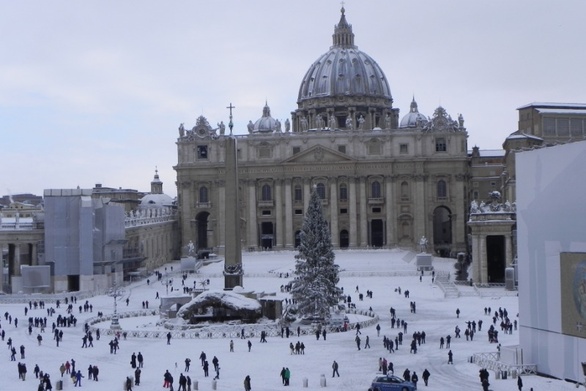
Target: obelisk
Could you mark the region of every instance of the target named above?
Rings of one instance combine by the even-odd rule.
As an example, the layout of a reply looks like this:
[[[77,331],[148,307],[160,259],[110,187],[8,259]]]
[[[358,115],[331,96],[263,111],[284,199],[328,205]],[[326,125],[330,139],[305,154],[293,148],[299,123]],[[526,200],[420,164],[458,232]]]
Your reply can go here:
[[[224,269],[225,285],[224,290],[231,290],[236,286],[243,286],[242,277],[243,276],[240,231],[239,193],[236,140],[234,136],[229,136],[225,138],[225,203],[224,207],[225,211],[225,262]]]

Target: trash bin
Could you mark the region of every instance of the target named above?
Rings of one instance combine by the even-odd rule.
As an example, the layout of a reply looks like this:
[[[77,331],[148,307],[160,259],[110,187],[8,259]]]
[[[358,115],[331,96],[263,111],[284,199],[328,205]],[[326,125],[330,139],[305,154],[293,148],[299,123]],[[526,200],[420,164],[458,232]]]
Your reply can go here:
[[[501,376],[503,380],[506,380],[507,378],[507,371],[502,371],[502,372]]]
[[[61,380],[57,380],[55,386],[56,386],[56,390],[63,390],[63,381]]]
[[[307,378],[303,378],[303,386],[304,388],[308,388],[308,380]]]
[[[194,391],[198,391],[199,390],[198,386],[198,382],[196,379],[194,382],[193,380],[192,386],[193,384],[193,389]]]
[[[213,379],[215,380],[212,380],[212,390],[216,390],[217,388],[217,380]]]
[[[323,373],[320,377],[320,386],[322,387],[326,387],[326,378],[324,374]]]
[[[499,375],[501,375],[501,371],[495,371],[495,379],[498,380],[499,380],[501,376]]]

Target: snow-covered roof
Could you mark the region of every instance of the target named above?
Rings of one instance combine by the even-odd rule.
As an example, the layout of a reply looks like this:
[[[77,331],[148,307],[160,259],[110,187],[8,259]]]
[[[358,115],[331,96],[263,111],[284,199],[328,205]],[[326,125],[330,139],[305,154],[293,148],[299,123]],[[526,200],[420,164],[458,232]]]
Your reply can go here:
[[[513,133],[507,137],[507,140],[520,139],[531,139],[539,141],[543,141],[543,139],[537,136],[532,135],[521,132],[515,132]]]
[[[479,156],[482,157],[501,157],[505,155],[505,150],[499,149],[487,149],[483,150],[479,150]],[[468,154],[472,154],[472,150],[468,150]]]
[[[234,292],[219,290],[209,290],[202,293],[192,300],[181,307],[177,314],[178,317],[182,317],[186,313],[192,310],[203,305],[213,304],[217,305],[218,304],[236,311],[240,310],[251,311],[260,311],[261,307],[260,303],[256,300]]]
[[[148,194],[139,200],[141,201],[140,206],[144,208],[145,207],[156,207],[173,206],[173,199],[169,196],[165,194]]]
[[[540,108],[536,109],[539,113],[544,114],[564,114],[568,115],[572,114],[581,115],[586,115],[586,107],[582,108],[584,109],[564,109]]]
[[[526,105],[517,108],[517,110],[519,110],[531,107],[540,107],[544,108],[548,107],[553,108],[581,108],[586,109],[586,104],[584,103],[565,103],[543,102],[533,102]]]

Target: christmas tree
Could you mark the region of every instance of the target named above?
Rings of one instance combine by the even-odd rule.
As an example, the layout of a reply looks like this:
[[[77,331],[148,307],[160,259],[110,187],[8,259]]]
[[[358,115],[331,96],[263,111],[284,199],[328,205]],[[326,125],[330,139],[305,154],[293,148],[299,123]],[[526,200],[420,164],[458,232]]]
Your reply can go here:
[[[330,309],[337,304],[341,295],[341,291],[337,286],[339,279],[339,266],[334,263],[335,257],[331,240],[330,230],[323,214],[321,200],[316,190],[313,190],[300,234],[300,243],[298,247],[299,252],[296,256],[296,263],[291,292],[300,316],[314,316],[325,319],[330,318]]]

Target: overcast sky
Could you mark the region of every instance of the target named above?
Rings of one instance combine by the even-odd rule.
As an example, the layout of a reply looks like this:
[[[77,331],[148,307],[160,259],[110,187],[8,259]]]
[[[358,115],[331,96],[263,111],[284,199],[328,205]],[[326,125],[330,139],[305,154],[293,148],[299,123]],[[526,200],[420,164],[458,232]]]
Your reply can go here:
[[[274,118],[284,121],[295,108],[299,86],[308,67],[332,45],[332,34],[340,16],[340,2],[331,0],[302,0],[126,1],[1,1],[0,5],[0,194],[37,193],[49,188],[90,188],[97,184],[148,191],[157,166],[167,194],[175,197],[176,131],[182,121],[190,129],[202,113],[212,125],[228,120],[227,105],[234,104],[235,134],[247,134],[246,123],[260,118],[266,98]],[[344,5],[348,22],[352,24],[357,47],[377,61],[385,73],[400,117],[408,112],[411,99],[415,95],[420,112],[428,116],[441,104],[454,119],[462,112],[469,135],[469,148],[500,149],[505,137],[517,129],[517,108],[531,102],[586,102],[586,52],[584,48],[586,4],[583,0],[493,0],[489,1],[451,0],[347,0]]]

